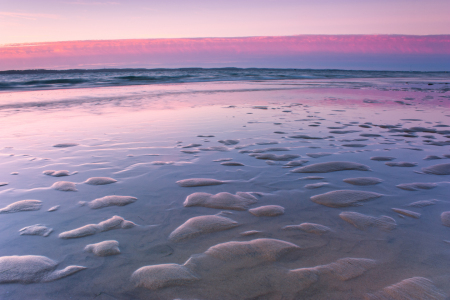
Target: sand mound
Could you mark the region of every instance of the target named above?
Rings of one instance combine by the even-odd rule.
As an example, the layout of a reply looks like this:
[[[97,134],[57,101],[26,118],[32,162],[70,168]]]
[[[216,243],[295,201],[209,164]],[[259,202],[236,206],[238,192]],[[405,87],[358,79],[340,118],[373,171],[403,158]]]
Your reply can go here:
[[[114,183],[118,181],[112,178],[106,177],[92,177],[88,179],[83,183],[93,185],[104,185]]]
[[[343,212],[338,215],[343,219],[343,220],[353,225],[357,228],[361,230],[365,230],[370,227],[375,227],[387,231],[395,229],[396,225],[395,220],[390,217],[386,216],[382,216],[378,218],[376,217],[366,215],[355,212]]]
[[[283,227],[283,229],[288,230],[301,230],[305,232],[320,235],[330,232],[332,230],[328,227],[320,224],[312,223],[303,223],[299,225],[288,225]]]
[[[413,167],[417,166],[417,163],[413,162],[387,162],[385,163],[387,166],[394,167]]]
[[[387,287],[373,294],[367,294],[365,298],[367,300],[434,300],[444,300],[448,297],[440,292],[434,285],[431,281],[425,278],[421,277],[414,277],[412,278],[406,279],[396,284]]]
[[[295,135],[293,136],[289,136],[290,138],[303,139],[324,139],[328,137],[314,137],[306,135]]]
[[[156,265],[142,267],[137,270],[132,274],[131,279],[136,287],[143,287],[152,290],[154,290],[166,287],[184,285],[199,280],[189,269],[184,266],[176,264],[162,264]]]
[[[406,216],[418,219],[419,217],[420,219],[421,214],[419,213],[408,210],[396,208],[392,208],[393,211],[405,216]]]
[[[60,205],[55,205],[57,206],[54,206],[50,208],[46,211],[51,212],[58,210],[60,207]]]
[[[250,231],[246,231],[239,234],[242,236],[249,236],[254,235],[260,233],[262,233],[262,231],[254,230],[248,230]]]
[[[237,162],[233,162],[229,161],[231,162],[222,162],[221,165],[228,166],[244,166],[244,164]]]
[[[191,148],[198,147],[202,146],[202,144],[192,143],[191,144],[181,147],[184,148]]]
[[[235,145],[239,143],[239,140],[236,140],[228,139],[226,140],[219,140],[218,142],[223,144],[226,145]]]
[[[108,219],[97,224],[89,224],[69,231],[63,232],[57,237],[64,239],[77,238],[92,235],[97,233],[106,231],[114,229],[121,229],[119,228],[128,229],[133,227],[137,225],[130,221],[128,221],[119,216],[113,216],[112,218]]]
[[[257,202],[257,198],[248,193],[242,192],[238,192],[234,195],[226,192],[222,192],[215,195],[201,192],[197,192],[192,194],[188,196],[183,204],[185,207],[198,206],[220,209],[245,210],[247,209],[249,205],[256,203]]]
[[[368,270],[374,267],[377,261],[371,259],[359,258],[344,258],[336,261],[336,262],[326,265],[316,267],[320,273],[331,273],[338,278],[343,281],[349,280],[357,277],[363,274]]]
[[[444,164],[439,164],[423,168],[422,169],[423,172],[431,174],[440,175],[450,175],[450,163],[446,163]]]
[[[54,230],[51,228],[49,228],[44,225],[38,224],[30,226],[28,226],[23,228],[19,230],[21,236],[22,235],[37,235],[46,237]]]
[[[323,152],[319,152],[317,153],[306,153],[306,155],[312,158],[318,158],[331,155],[334,153]]]
[[[262,154],[257,154],[254,153],[249,155],[252,156],[258,159],[266,160],[281,161],[287,161],[300,157],[299,155],[290,154],[278,155],[268,153]]]
[[[137,198],[129,196],[127,196],[109,195],[111,196],[107,196],[100,198],[96,199],[88,203],[88,206],[93,209],[97,209],[106,207],[111,206],[124,206],[128,204],[133,203],[138,200],[137,199]]]
[[[296,161],[291,161],[283,165],[286,167],[291,167],[300,166],[308,162],[308,160],[294,160]]]
[[[355,143],[351,143],[349,144],[342,144],[343,147],[347,147],[360,148],[368,146],[365,144]]]
[[[443,225],[449,227],[450,227],[450,211],[446,211],[442,213],[441,214],[441,220]]]
[[[324,173],[333,172],[337,171],[350,170],[369,171],[371,169],[367,166],[362,164],[352,162],[340,161],[335,161],[331,162],[317,163],[292,170],[291,172],[296,173]]]
[[[53,281],[73,274],[87,268],[80,266],[69,266],[61,270],[56,270],[58,263],[44,256],[28,255],[23,256],[4,256],[0,257],[0,283],[32,283]]]
[[[192,179],[188,179],[180,180],[176,182],[179,186],[184,187],[192,187],[203,186],[220,185],[225,183],[224,181],[216,180],[217,179],[201,178],[190,178]]]
[[[267,217],[271,217],[278,216],[284,214],[284,207],[277,205],[265,205],[267,206],[263,206],[255,208],[249,210],[250,213],[258,217],[263,217],[261,216]]]
[[[60,181],[56,182],[50,187],[56,190],[63,191],[77,191],[75,183],[64,181]]]
[[[44,173],[43,174],[50,176],[57,177],[68,176],[70,175],[68,170],[57,170],[59,171],[53,170],[46,170],[42,172]]]
[[[3,186],[8,185],[8,183],[6,182],[0,182],[0,187]]]
[[[74,143],[59,143],[61,144],[57,144],[53,145],[53,147],[62,148],[73,147],[78,145],[80,144]]]
[[[108,256],[120,254],[120,249],[118,248],[119,244],[120,243],[114,240],[108,240],[101,242],[87,245],[84,249],[84,251],[93,253],[94,255],[99,256]]]
[[[376,157],[372,157],[369,159],[376,161],[391,161],[397,158],[394,157],[384,156],[374,156]]]
[[[439,201],[435,199],[430,199],[432,200],[422,200],[411,203],[407,206],[420,208],[436,204]]]
[[[230,229],[239,226],[237,222],[231,219],[225,217],[214,215],[207,215],[205,216],[199,216],[191,218],[183,224],[177,228],[170,234],[169,239],[176,242],[187,239],[189,239],[205,234]]]
[[[357,185],[362,186],[379,184],[379,183],[383,182],[383,180],[378,178],[372,177],[358,177],[356,178],[349,178],[342,180],[345,182],[353,185]]]
[[[323,182],[318,182],[320,183],[309,184],[305,185],[304,188],[311,189],[316,189],[324,186],[329,185],[329,183]]]
[[[435,183],[407,183],[403,184],[396,185],[396,187],[397,187],[404,190],[412,191],[416,191],[420,189],[428,190],[433,188],[437,187],[437,184]]]
[[[42,205],[42,201],[36,200],[21,200],[8,205],[0,210],[0,214],[3,213],[13,213],[23,211],[33,211],[38,210],[40,209]]]
[[[364,191],[352,190],[338,190],[329,192],[313,196],[309,199],[315,203],[330,207],[343,207],[360,205],[360,202],[362,202],[381,197],[384,195],[376,193]]]
[[[231,261],[235,262],[236,260],[247,259],[262,261],[274,261],[294,250],[300,249],[297,245],[285,241],[274,239],[263,238],[261,239],[256,239],[251,241],[237,242],[233,241],[220,244],[210,247],[205,253],[205,254],[223,261]]]

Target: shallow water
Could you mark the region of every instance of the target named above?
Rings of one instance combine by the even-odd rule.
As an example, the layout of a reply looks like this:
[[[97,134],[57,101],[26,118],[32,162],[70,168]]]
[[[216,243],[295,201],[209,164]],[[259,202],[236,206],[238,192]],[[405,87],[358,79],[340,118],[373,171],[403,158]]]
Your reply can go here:
[[[449,228],[443,225],[440,214],[449,210],[450,175],[436,175],[422,172],[422,168],[450,162],[450,115],[448,79],[433,79],[433,86],[425,79],[342,79],[195,83],[0,93],[0,108],[2,135],[0,147],[0,183],[9,183],[0,187],[0,208],[21,200],[33,199],[42,201],[41,209],[0,214],[0,299],[360,299],[411,277],[426,277],[443,300],[450,294],[450,261]],[[58,263],[57,270],[73,265],[87,268],[65,277],[47,282],[29,263],[25,269],[1,263],[1,256],[44,255]],[[290,172],[295,169],[326,162],[350,162],[367,167],[319,173]],[[337,190],[366,191],[383,195],[372,199],[359,198],[350,193],[345,198],[321,196],[334,203],[330,206],[311,201],[311,197]],[[115,239],[119,244],[120,254],[102,257],[85,250],[85,246]],[[110,195],[130,196],[138,199],[125,205],[114,205],[93,209],[89,202]],[[54,230],[48,236],[20,235],[19,229],[39,223]],[[59,234],[94,223],[93,234],[64,240]],[[97,224],[117,215],[138,225],[131,228],[120,225],[110,229]],[[184,187],[175,182],[193,178],[218,179],[221,184]],[[168,239],[172,232],[192,218],[206,215],[217,215],[225,218],[197,218],[182,227],[183,239]],[[239,196],[213,197],[222,192],[232,193],[246,192],[254,199],[236,209],[232,206],[246,200]],[[211,194],[196,205],[183,205],[188,196],[198,192]],[[343,179],[369,177],[382,179],[370,185],[349,184]],[[346,212],[363,213],[363,225],[346,221],[340,214]],[[410,183],[437,183],[434,188],[409,190],[396,186]],[[393,157],[392,162],[416,163],[413,167],[390,166],[371,157]],[[90,177],[109,177],[118,181],[102,185],[83,183]],[[51,187],[58,181],[74,182],[76,191],[61,191]],[[348,269],[333,263],[345,258],[368,259],[349,264]],[[55,177],[43,174],[47,170],[67,170],[69,176]],[[324,225],[330,230],[301,230],[312,226],[296,226],[305,223]],[[421,213],[419,219],[395,212],[393,208]],[[131,275],[141,267],[163,265],[141,272],[138,280]],[[407,206],[413,202],[433,199],[431,206]],[[264,206],[263,215],[254,215],[247,210]],[[397,226],[385,225],[382,216],[390,217]],[[429,287],[416,287],[418,292],[431,293]],[[292,167],[284,165],[299,160],[308,160]],[[37,282],[24,283],[24,273]],[[257,154],[273,154],[260,160]],[[243,164],[222,165],[223,161]],[[222,244],[230,241],[251,243]],[[7,277],[16,269],[15,278]],[[46,211],[58,205],[58,210]]]

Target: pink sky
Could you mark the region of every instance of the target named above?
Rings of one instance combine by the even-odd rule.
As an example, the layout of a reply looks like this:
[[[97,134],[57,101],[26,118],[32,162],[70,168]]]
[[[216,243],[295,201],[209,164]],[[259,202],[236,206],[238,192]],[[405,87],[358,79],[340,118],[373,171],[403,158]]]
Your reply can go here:
[[[42,68],[163,67],[264,67],[392,69],[449,70],[450,4],[450,0],[382,0],[372,1],[350,0],[211,0],[171,0],[159,1],[137,0],[18,0],[14,1],[3,1],[0,7],[0,70]]]
[[[299,35],[295,36],[226,38],[160,39],[112,40],[57,42],[25,44],[11,44],[0,48],[0,70],[45,68],[49,69],[123,67],[145,67],[150,68],[163,67],[266,67],[315,68],[400,69],[417,69],[418,64],[432,63],[441,68],[435,70],[448,70],[450,65],[450,35],[426,36],[384,35]],[[342,67],[335,63],[326,66],[334,61],[343,62]],[[383,61],[385,65],[376,65]],[[407,65],[399,67],[402,62]],[[350,67],[345,67],[346,62]],[[389,64],[394,64],[389,68]]]

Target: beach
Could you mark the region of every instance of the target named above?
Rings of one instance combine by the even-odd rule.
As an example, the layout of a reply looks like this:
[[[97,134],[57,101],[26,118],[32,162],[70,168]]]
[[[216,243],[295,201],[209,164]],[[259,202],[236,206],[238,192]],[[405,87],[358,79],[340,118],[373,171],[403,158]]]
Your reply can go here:
[[[424,74],[405,78],[403,73],[367,78],[361,76],[275,80],[271,78],[189,82],[159,82],[155,84],[90,86],[3,90],[0,94],[1,137],[0,156],[0,299],[385,299],[386,295],[412,295],[422,293],[431,297],[414,299],[449,299],[450,240],[450,150],[450,81],[447,73],[430,76]]]

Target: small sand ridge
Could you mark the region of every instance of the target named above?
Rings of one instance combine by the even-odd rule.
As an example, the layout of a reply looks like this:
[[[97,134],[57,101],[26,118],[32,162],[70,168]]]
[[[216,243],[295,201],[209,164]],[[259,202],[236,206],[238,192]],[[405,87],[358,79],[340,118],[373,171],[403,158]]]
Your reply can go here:
[[[91,185],[104,185],[114,183],[118,181],[114,179],[109,177],[92,177],[88,179],[83,183]]]
[[[338,215],[343,219],[343,220],[351,224],[357,228],[361,230],[365,230],[371,227],[375,227],[385,231],[389,231],[396,228],[397,224],[393,218],[386,216],[375,217],[355,212],[343,212]]]
[[[12,213],[24,211],[33,211],[40,210],[40,209],[42,205],[42,201],[38,200],[22,200],[18,201],[8,205],[0,210],[0,214],[5,213]]]
[[[188,179],[180,180],[176,182],[179,186],[184,187],[192,187],[205,186],[220,185],[225,183],[225,181],[215,180],[217,179],[203,178],[190,178],[192,179]]]
[[[355,190],[337,190],[313,196],[309,199],[315,203],[330,207],[341,207],[356,206],[361,205],[361,202],[367,201],[381,197],[383,195],[378,193],[372,192],[363,191]]]
[[[22,235],[37,235],[45,237],[46,237],[54,230],[51,228],[49,228],[44,225],[38,224],[34,225],[33,225],[25,227],[19,230],[21,236]]]
[[[345,182],[353,185],[364,186],[371,185],[375,185],[380,183],[384,181],[383,180],[378,178],[372,177],[358,177],[356,178],[347,178],[342,180]]]
[[[42,174],[50,176],[57,177],[69,176],[70,174],[68,170],[57,170],[59,171],[53,170],[46,170],[42,172],[44,173]]]
[[[272,217],[279,216],[284,214],[284,207],[277,205],[265,205],[267,206],[262,206],[250,209],[249,210],[250,213],[258,217]]]
[[[105,241],[93,244],[88,244],[84,249],[84,251],[93,253],[94,255],[104,257],[102,256],[107,256],[116,255],[120,254],[119,244],[120,243],[115,240],[109,240]]]
[[[4,256],[0,257],[0,283],[33,283],[54,281],[73,274],[87,268],[80,266],[69,266],[60,270],[56,270],[58,263],[44,256],[30,255],[25,255],[23,256]]]
[[[283,227],[283,229],[288,230],[301,230],[308,233],[314,233],[312,234],[322,235],[324,234],[333,231],[328,227],[320,224],[312,223],[303,223],[299,225],[288,225]]]
[[[211,208],[220,209],[243,210],[247,210],[250,205],[257,202],[257,198],[249,193],[245,192],[238,192],[234,195],[227,192],[222,192],[215,195],[207,193],[202,192],[198,192],[192,194],[187,197],[183,204],[185,207],[200,206]]]
[[[177,228],[168,236],[171,241],[178,242],[184,240],[191,239],[196,237],[202,235],[219,231],[230,229],[238,226],[238,222],[226,217],[215,215],[207,215],[203,216],[199,216],[191,218]]]
[[[349,170],[370,171],[370,168],[367,166],[359,163],[344,161],[333,161],[331,162],[326,162],[313,164],[298,168],[291,171],[291,172],[296,173],[324,173],[340,171]]]
[[[65,239],[78,238],[96,234],[97,233],[111,230],[116,229],[128,229],[136,226],[136,224],[123,218],[119,216],[114,216],[110,218],[97,224],[90,224],[68,231],[63,232],[59,234],[58,238]]]
[[[447,296],[434,286],[433,282],[428,279],[421,277],[413,277],[402,281],[393,285],[386,287],[379,291],[373,294],[367,294],[365,298],[367,300],[435,300],[443,300],[447,299]]]
[[[428,190],[437,187],[437,184],[435,183],[419,183],[415,182],[417,183],[408,183],[396,185],[396,187],[404,190],[411,191],[417,191],[421,189],[424,190]]]
[[[88,203],[88,206],[93,209],[97,209],[106,207],[111,206],[123,206],[136,202],[138,199],[134,197],[130,196],[108,195],[110,196],[105,196],[101,198],[96,199]]]
[[[76,192],[77,190],[75,183],[66,181],[57,181],[59,182],[55,182],[51,187],[53,189],[66,192],[71,191]]]

